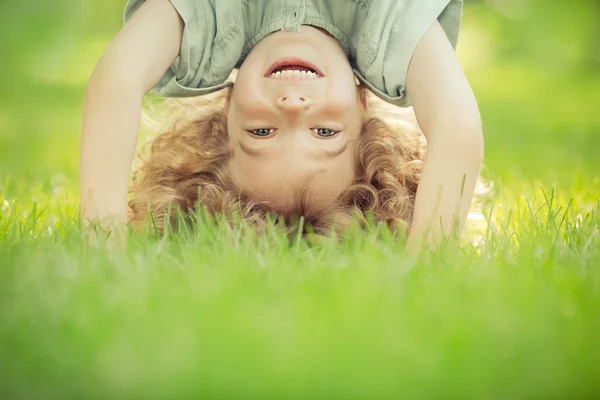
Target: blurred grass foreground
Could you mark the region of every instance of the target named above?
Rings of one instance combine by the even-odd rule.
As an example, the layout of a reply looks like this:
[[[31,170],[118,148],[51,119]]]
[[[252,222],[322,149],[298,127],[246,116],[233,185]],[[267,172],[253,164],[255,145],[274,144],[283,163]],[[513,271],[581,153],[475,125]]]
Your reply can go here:
[[[123,0],[0,2],[0,351],[0,399],[69,398],[600,398],[600,10],[600,1],[508,0],[466,1],[459,55],[481,105],[486,141],[485,178],[494,184],[494,200],[483,212],[485,218],[462,246],[416,257],[407,255],[390,232],[374,227],[368,232],[353,232],[341,243],[331,240],[315,245],[283,238],[276,229],[259,240],[243,228],[228,230],[219,222],[203,218],[197,233],[160,238],[133,234],[126,248],[110,252],[83,246],[78,218],[77,170],[82,97],[86,81],[103,50],[120,27]]]

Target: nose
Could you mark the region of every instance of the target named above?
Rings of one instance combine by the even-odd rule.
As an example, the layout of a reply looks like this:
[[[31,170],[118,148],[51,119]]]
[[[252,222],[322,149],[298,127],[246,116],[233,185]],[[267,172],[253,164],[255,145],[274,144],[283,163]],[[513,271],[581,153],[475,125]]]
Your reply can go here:
[[[305,96],[291,95],[293,96],[282,96],[277,100],[277,104],[278,108],[284,111],[297,111],[306,110],[312,106],[313,102],[309,97]]]

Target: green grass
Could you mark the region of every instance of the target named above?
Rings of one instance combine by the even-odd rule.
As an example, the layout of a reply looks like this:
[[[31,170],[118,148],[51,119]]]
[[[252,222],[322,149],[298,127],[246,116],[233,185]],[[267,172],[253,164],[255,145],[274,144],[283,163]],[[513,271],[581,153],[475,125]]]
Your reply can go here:
[[[467,1],[459,55],[481,106],[486,143],[484,176],[494,184],[493,201],[483,209],[488,221],[473,221],[460,246],[415,256],[408,255],[390,233],[373,227],[369,232],[352,232],[340,243],[331,240],[315,245],[281,236],[276,229],[258,240],[242,228],[227,229],[223,223],[203,219],[195,234],[159,237],[132,234],[126,247],[108,251],[85,245],[78,219],[77,173],[81,104],[85,82],[102,51],[121,24],[122,0],[95,2],[42,1],[0,3],[0,52],[11,60],[0,64],[3,91],[0,97],[0,399],[213,398],[394,398],[555,399],[600,397],[600,119],[598,108],[600,88],[597,1]]]
[[[29,200],[12,198],[5,190],[0,198],[0,357],[1,363],[0,394],[2,398],[369,398],[590,398],[600,394],[600,269],[600,202],[588,194],[572,200],[561,191],[531,192],[531,197],[507,193],[498,196],[492,220],[479,241],[419,257],[408,256],[388,231],[351,232],[341,244],[332,240],[312,246],[303,241],[287,240],[275,230],[259,239],[205,218],[194,234],[160,238],[134,234],[125,248],[106,251],[83,245],[74,199],[58,187],[51,191],[31,188]]]

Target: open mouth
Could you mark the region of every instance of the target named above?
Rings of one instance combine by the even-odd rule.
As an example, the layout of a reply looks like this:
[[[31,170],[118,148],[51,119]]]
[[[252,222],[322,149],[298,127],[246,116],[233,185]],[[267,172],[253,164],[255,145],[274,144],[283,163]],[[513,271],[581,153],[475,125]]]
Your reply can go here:
[[[287,80],[303,80],[323,78],[324,74],[313,64],[306,60],[298,58],[284,58],[274,63],[268,70],[264,76],[268,78]]]

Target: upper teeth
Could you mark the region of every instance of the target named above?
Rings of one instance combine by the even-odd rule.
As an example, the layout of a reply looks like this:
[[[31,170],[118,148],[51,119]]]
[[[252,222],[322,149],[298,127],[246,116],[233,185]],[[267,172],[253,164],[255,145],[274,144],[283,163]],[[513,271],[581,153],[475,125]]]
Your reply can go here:
[[[300,70],[285,70],[281,71],[278,71],[271,74],[271,77],[281,79],[290,79],[298,77],[317,78],[318,74],[314,72],[310,71]]]

